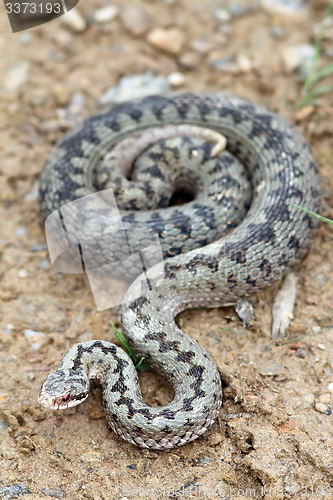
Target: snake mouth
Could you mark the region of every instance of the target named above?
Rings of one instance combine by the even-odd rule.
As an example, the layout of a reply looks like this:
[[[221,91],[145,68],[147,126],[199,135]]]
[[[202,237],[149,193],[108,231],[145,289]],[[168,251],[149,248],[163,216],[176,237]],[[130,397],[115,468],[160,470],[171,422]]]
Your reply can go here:
[[[38,401],[39,403],[48,408],[54,410],[61,410],[69,408],[77,405],[84,401],[88,396],[88,394],[84,393],[73,396],[68,392],[64,394],[56,396],[49,396],[42,392],[39,394]]]

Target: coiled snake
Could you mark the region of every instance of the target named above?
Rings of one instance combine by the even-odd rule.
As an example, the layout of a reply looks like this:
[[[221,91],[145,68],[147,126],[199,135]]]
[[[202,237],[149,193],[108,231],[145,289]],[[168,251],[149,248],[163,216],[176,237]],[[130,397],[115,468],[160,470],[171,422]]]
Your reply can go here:
[[[163,152],[153,150],[149,153],[152,137],[182,159],[182,163],[171,184],[190,188],[195,199],[182,207],[152,208],[153,216],[144,211],[145,224],[150,224],[160,236],[164,253],[170,257],[164,261],[165,277],[139,298],[132,300],[130,292],[142,285],[140,276],[129,289],[122,307],[121,321],[124,334],[131,348],[151,366],[166,377],[173,384],[175,395],[173,401],[164,407],[150,407],[143,402],[135,369],[129,357],[117,346],[101,340],[83,342],[72,347],[64,357],[60,368],[49,375],[42,388],[38,401],[51,408],[58,409],[76,405],[87,398],[90,378],[97,378],[102,382],[104,405],[109,426],[120,436],[138,447],[165,449],[185,444],[203,434],[215,421],[222,403],[222,391],[219,373],[210,355],[177,327],[174,317],[185,308],[218,306],[260,290],[280,278],[307,253],[316,225],[313,219],[294,205],[300,205],[309,210],[319,210],[320,190],[317,167],[309,147],[298,131],[277,115],[258,105],[221,94],[184,93],[165,96],[154,96],[130,103],[120,104],[108,111],[92,117],[62,139],[51,155],[42,172],[40,194],[42,210],[45,217],[64,204],[95,190],[100,179],[99,189],[112,186],[119,195],[119,205],[129,189],[136,189],[128,177],[128,159],[121,175],[100,161],[101,153],[125,140],[124,151],[136,158],[138,153],[133,144],[125,141],[132,136],[144,144],[150,163],[142,169],[141,187],[148,189],[148,199],[152,201],[155,191],[146,175],[155,180],[165,176],[159,165]],[[246,214],[236,228],[215,240],[210,231],[220,233],[221,216],[216,217],[211,206],[195,196],[208,189],[199,174],[187,168],[181,155],[183,147],[190,164],[195,155],[199,160],[199,167],[206,162],[204,181],[223,168],[212,146],[217,132],[227,138],[227,163],[242,161],[245,171],[239,176],[251,178],[252,200],[243,203]],[[217,205],[233,206],[228,196],[224,196],[224,188],[239,181],[221,181],[219,193],[214,189],[207,201],[218,200]],[[129,221],[136,221],[140,212],[120,212]],[[235,225],[227,214],[222,232]],[[195,137],[192,141],[184,136],[193,129]],[[167,206],[171,200],[163,195],[161,203]],[[130,194],[130,208],[136,209],[135,201]],[[126,153],[115,153],[116,163]],[[105,180],[108,170],[112,178],[109,184]],[[164,127],[170,127],[169,132],[158,132]],[[202,234],[197,220],[205,228]],[[193,237],[194,243],[187,243]]]

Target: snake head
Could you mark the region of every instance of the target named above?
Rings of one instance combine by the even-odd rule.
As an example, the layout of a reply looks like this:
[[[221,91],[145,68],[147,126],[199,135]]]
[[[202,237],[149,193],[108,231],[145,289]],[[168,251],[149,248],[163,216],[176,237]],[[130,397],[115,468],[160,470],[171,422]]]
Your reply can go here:
[[[45,381],[41,389],[38,399],[39,402],[44,406],[54,410],[64,409],[78,405],[88,397],[89,389],[89,380],[82,374],[78,375],[68,370],[58,369],[50,374]]]

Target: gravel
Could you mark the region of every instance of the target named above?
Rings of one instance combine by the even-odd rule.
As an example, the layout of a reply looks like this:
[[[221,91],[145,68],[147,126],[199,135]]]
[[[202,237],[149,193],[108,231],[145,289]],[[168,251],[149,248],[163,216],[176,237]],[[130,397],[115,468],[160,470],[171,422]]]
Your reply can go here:
[[[103,106],[108,104],[124,102],[133,99],[142,98],[154,94],[166,92],[169,90],[169,83],[167,78],[156,76],[149,72],[137,75],[130,75],[122,78],[117,86],[111,88],[104,93],[98,101],[99,106]]]

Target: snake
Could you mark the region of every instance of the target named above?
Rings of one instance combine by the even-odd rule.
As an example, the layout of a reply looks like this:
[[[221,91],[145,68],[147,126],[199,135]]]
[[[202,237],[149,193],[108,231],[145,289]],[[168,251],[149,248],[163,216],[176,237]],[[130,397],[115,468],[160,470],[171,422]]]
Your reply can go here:
[[[117,435],[137,447],[164,450],[183,445],[203,435],[217,419],[223,400],[221,377],[211,355],[182,331],[175,319],[180,312],[189,308],[218,307],[254,293],[279,280],[307,254],[318,223],[308,214],[320,210],[321,190],[318,168],[308,143],[296,128],[279,115],[262,105],[222,93],[185,92],[151,96],[130,102],[120,103],[89,118],[65,135],[55,147],[43,168],[40,181],[40,199],[42,214],[46,217],[76,200],[111,187],[118,195],[121,217],[134,227],[139,220],[159,234],[165,258],[150,269],[148,275],[136,277],[125,294],[120,317],[123,334],[130,348],[152,368],[170,382],[174,391],[174,399],[164,406],[149,406],[143,400],[135,366],[126,352],[115,344],[102,340],[91,340],[75,344],[64,356],[60,367],[48,376],[40,391],[39,403],[55,411],[76,405],[87,399],[91,379],[97,379],[102,385],[104,407],[108,424]],[[244,169],[238,176],[249,180],[251,200],[233,202],[225,192],[231,185],[240,187],[224,168],[225,163],[234,166],[241,162]],[[154,206],[155,183],[164,177],[169,178],[168,188],[189,190],[193,199],[174,207],[162,187],[161,206]],[[211,200],[230,208],[240,207],[237,224],[230,216],[215,215]],[[131,177],[131,164],[140,163],[141,154],[148,157],[137,173],[139,189]],[[149,209],[142,208],[135,198],[141,188],[146,191]],[[168,175],[168,157],[180,160],[179,170]],[[95,236],[106,230],[104,220],[94,220]],[[207,185],[218,169],[223,173],[212,191]],[[95,249],[96,256],[100,254],[105,241],[101,239]],[[193,171],[191,160],[198,159],[199,174]],[[223,136],[226,140],[226,151],[220,151]],[[124,197],[129,208],[123,208]],[[223,218],[224,228],[218,227]],[[217,237],[211,234],[217,228]]]

